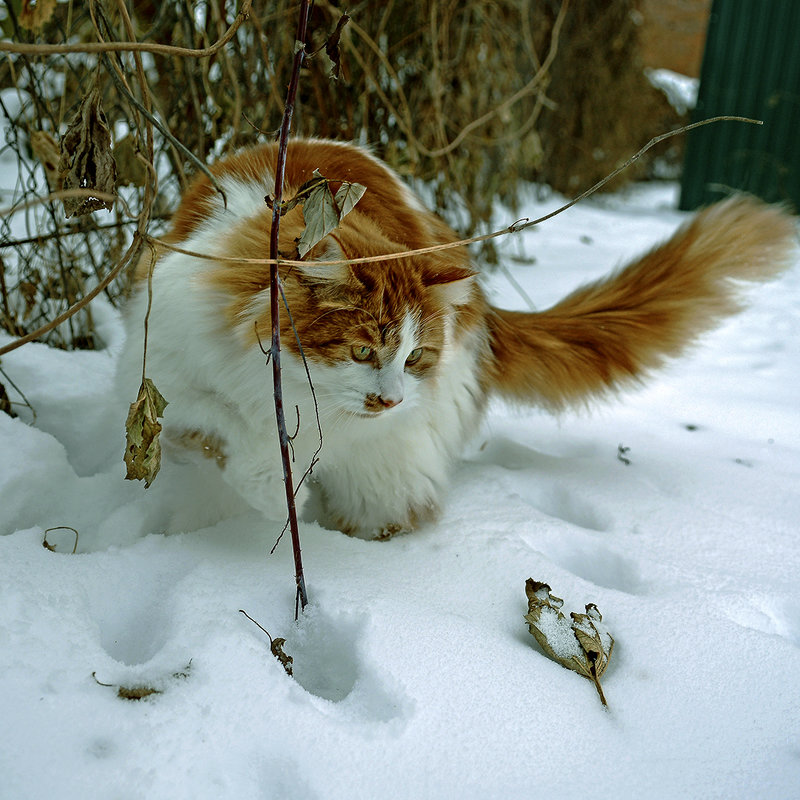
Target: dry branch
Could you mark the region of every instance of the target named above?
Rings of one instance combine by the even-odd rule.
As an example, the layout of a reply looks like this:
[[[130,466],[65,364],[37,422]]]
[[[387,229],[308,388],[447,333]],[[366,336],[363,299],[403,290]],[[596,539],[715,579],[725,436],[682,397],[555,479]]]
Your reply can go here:
[[[353,258],[345,260],[322,260],[314,262],[321,266],[337,266],[349,264],[374,263],[442,251],[484,242],[513,233],[517,233],[541,223],[567,210],[582,200],[595,193],[638,160],[645,153],[660,142],[698,127],[722,121],[731,121],[762,125],[762,121],[744,117],[730,116],[718,116],[693,123],[655,137],[622,164],[598,182],[555,210],[536,219],[522,218],[499,230],[486,234],[423,248],[399,251],[394,253]],[[305,261],[280,258],[261,259],[237,257],[226,257],[225,262],[231,264],[305,266]],[[151,241],[160,247],[194,257],[215,260],[216,256],[185,249],[160,239],[150,237]]]
[[[297,592],[297,602],[303,610],[308,602],[303,569],[296,507],[291,466],[290,444],[286,426],[283,402],[280,357],[280,295],[278,269],[278,250],[284,178],[288,143],[300,75],[300,71],[305,55],[305,45],[311,6],[310,0],[302,0],[298,20],[293,68],[287,94],[279,138],[279,146],[276,164],[272,222],[270,236],[270,308],[272,333],[270,352],[273,374],[274,400],[278,430],[287,506],[294,561]]]
[[[132,40],[121,42],[80,42],[58,45],[30,44],[0,40],[0,53],[48,56],[80,53],[95,54],[117,52],[153,53],[168,56],[202,58],[213,56],[223,48],[234,36],[237,30],[249,16],[253,0],[243,0],[242,6],[233,23],[221,38],[208,47],[200,49],[187,48]]]

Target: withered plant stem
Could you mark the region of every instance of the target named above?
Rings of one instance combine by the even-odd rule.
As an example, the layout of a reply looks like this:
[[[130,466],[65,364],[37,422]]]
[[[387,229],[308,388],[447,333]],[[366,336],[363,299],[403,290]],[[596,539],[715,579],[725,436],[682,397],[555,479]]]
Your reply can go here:
[[[280,295],[278,269],[277,265],[281,203],[289,136],[299,80],[300,70],[305,54],[305,41],[312,0],[302,0],[298,19],[293,66],[279,136],[279,146],[276,165],[272,224],[270,238],[270,258],[273,262],[270,266],[270,303],[272,332],[270,354],[273,374],[274,398],[284,478],[285,490],[294,560],[297,591],[297,602],[303,610],[308,602],[304,576],[291,466],[290,444],[286,426],[282,390],[280,355],[280,314],[279,303]]]

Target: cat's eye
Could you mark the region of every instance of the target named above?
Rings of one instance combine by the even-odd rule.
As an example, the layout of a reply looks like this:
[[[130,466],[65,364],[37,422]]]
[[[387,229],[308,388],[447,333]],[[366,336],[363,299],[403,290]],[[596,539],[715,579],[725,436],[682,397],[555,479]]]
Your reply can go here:
[[[406,365],[413,365],[419,361],[423,353],[423,348],[417,348],[412,350],[406,360]]]
[[[374,352],[373,349],[367,346],[353,346],[351,350],[352,358],[357,361],[362,362],[371,360]]]

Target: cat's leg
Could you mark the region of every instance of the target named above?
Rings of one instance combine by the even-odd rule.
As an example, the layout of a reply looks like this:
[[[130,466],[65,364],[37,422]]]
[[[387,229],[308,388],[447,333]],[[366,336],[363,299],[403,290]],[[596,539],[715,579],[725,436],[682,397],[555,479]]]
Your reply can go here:
[[[222,475],[225,481],[234,488],[247,503],[270,519],[283,520],[287,515],[287,501],[282,460],[276,432],[263,426],[245,431],[234,431],[229,434]],[[294,456],[291,466],[296,508],[299,514],[307,498],[309,490],[303,478],[306,461],[302,453],[292,452]]]

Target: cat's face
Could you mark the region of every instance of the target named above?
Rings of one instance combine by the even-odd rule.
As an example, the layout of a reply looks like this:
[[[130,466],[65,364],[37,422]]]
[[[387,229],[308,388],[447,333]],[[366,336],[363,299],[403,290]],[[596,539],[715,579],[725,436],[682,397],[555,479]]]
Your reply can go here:
[[[312,366],[312,374],[321,409],[373,418],[412,409],[421,399],[424,384],[435,379],[445,349],[447,327],[452,324],[454,287],[445,285],[471,281],[469,272],[436,273],[432,264],[411,263],[407,260],[353,265],[334,273],[316,273],[310,268],[298,282],[305,291],[305,302],[297,305],[301,312],[292,311],[306,357]],[[463,294],[468,287],[460,286],[457,293]]]

